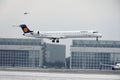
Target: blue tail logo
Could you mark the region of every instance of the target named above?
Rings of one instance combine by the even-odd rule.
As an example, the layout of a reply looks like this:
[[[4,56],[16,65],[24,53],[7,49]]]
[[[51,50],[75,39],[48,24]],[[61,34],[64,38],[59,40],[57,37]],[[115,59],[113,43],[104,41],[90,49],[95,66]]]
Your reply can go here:
[[[34,31],[29,30],[29,29],[25,24],[21,24],[20,26],[22,29],[24,33],[29,33]]]

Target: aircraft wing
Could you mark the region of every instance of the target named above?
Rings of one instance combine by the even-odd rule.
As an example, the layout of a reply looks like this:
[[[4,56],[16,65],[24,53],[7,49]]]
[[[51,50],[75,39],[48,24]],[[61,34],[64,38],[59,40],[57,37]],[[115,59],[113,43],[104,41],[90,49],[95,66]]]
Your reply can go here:
[[[67,37],[63,36],[56,36],[52,35],[54,36],[48,36],[45,38],[52,39],[63,39]]]
[[[114,67],[114,65],[104,64],[100,64],[103,66],[107,66]]]

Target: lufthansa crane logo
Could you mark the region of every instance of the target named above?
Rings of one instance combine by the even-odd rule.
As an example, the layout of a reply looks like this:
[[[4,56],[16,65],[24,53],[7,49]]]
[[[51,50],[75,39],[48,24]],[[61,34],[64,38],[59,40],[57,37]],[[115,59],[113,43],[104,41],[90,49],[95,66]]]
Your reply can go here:
[[[24,30],[23,28],[24,32],[28,32],[28,28],[24,28]]]

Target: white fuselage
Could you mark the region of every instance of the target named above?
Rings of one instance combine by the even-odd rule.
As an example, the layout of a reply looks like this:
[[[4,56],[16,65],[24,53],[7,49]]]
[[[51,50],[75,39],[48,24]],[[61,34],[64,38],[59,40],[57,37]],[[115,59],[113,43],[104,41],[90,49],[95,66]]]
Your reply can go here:
[[[55,39],[53,38],[58,39],[71,38],[96,38],[97,37],[98,38],[102,36],[101,34],[95,31],[50,31],[46,32],[35,32],[23,34],[28,37],[42,38]]]
[[[111,68],[115,69],[119,69],[120,71],[120,63],[118,63]]]

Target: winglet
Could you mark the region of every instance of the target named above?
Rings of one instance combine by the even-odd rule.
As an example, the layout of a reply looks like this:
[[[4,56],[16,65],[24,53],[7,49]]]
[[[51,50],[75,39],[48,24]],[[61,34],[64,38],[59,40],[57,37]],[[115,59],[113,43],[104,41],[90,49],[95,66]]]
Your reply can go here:
[[[20,29],[22,29],[24,33],[29,33],[34,31],[29,30],[29,29],[25,24],[21,24],[21,25],[18,26],[22,28]]]

